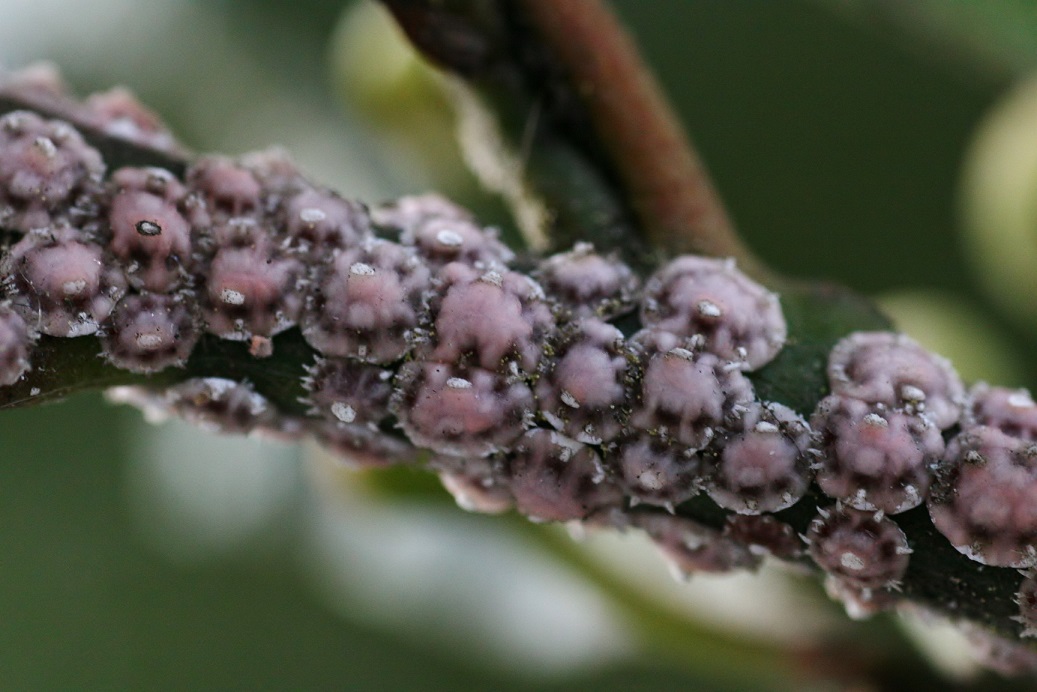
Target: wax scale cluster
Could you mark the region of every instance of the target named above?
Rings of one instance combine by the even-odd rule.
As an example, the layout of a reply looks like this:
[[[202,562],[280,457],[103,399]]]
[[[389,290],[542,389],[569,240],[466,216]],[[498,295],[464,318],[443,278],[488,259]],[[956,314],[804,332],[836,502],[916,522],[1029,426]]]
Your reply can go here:
[[[407,197],[372,209],[311,183],[280,153],[196,158],[182,177],[156,166],[109,168],[76,128],[90,128],[169,154],[180,150],[161,123],[123,91],[79,103],[66,96],[52,72],[30,70],[0,80],[0,89],[61,118],[20,110],[0,117],[0,274],[0,386],[15,385],[33,369],[33,351],[40,339],[96,339],[98,355],[114,367],[145,376],[187,366],[204,338],[242,342],[257,362],[273,355],[276,335],[296,329],[311,350],[312,360],[297,364],[305,415],[283,410],[248,381],[231,377],[182,378],[176,385],[122,387],[111,394],[160,416],[176,414],[214,430],[295,438],[308,434],[356,464],[426,463],[465,509],[499,513],[513,508],[536,521],[572,521],[645,531],[683,574],[756,567],[764,556],[813,564],[826,573],[828,591],[859,617],[896,606],[913,549],[894,516],[926,504],[935,526],[960,553],[986,565],[1030,570],[1037,567],[1037,409],[1027,392],[977,385],[967,392],[951,366],[904,336],[883,332],[852,333],[835,345],[827,362],[829,392],[811,412],[758,397],[753,377],[783,350],[788,334],[779,297],[741,272],[732,260],[685,255],[665,263],[643,281],[624,262],[587,244],[541,259],[520,258],[465,210],[435,195]],[[1027,575],[1018,595],[1022,635],[1037,633],[1033,577]],[[680,506],[701,494],[725,516],[720,525],[693,520]],[[818,509],[802,535],[782,518],[809,493]],[[1015,659],[1034,665],[1022,649]]]

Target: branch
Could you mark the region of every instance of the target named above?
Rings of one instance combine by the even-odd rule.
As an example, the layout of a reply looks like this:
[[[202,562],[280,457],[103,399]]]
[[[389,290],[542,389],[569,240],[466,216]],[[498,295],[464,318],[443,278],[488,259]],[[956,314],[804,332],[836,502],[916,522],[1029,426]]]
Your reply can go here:
[[[648,67],[643,63],[633,42],[606,7],[597,0],[573,3],[559,3],[548,0],[519,0],[549,54],[548,62],[556,66],[571,96],[580,100],[592,124],[595,140],[603,146],[610,166],[622,180],[625,198],[629,199],[651,244],[673,255],[692,253],[718,257],[737,257],[744,270],[752,255],[739,239],[710,179]]]
[[[1032,652],[1017,642],[1033,625],[1019,620],[1017,568],[1034,567],[1037,555],[1024,509],[1037,491],[1027,472],[1030,446],[1022,439],[1035,406],[1020,394],[991,388],[965,391],[949,364],[884,329],[886,325],[864,302],[836,288],[804,287],[778,298],[726,260],[679,256],[642,279],[623,261],[584,245],[544,258],[518,258],[463,210],[435,196],[408,198],[370,210],[311,183],[281,156],[265,153],[240,159],[200,158],[181,171],[126,165],[139,152],[149,166],[163,130],[134,102],[115,109],[76,104],[54,91],[68,124],[25,109],[0,118],[0,228],[9,241],[0,260],[5,299],[0,309],[0,395],[8,408],[90,387],[122,385],[121,398],[233,432],[270,431],[285,437],[311,433],[355,461],[374,465],[425,460],[464,506],[482,511],[516,510],[536,519],[645,531],[683,572],[755,568],[763,551],[824,574],[832,592],[866,614],[913,603],[980,627],[980,635],[1010,651],[1022,668],[1033,666]],[[137,126],[119,164],[109,165],[78,129],[125,135],[127,118]],[[10,100],[28,103],[39,82],[11,80],[4,87]],[[992,520],[982,509],[999,501],[1019,510]]]
[[[617,232],[669,256],[690,252],[735,259],[751,276],[771,276],[739,239],[700,161],[627,34],[598,0],[570,3],[518,0],[512,3],[483,3],[460,0],[445,3],[409,0],[384,0],[410,39],[431,61],[463,78],[466,87],[464,112],[470,112],[472,95],[490,111],[483,119],[497,119],[507,150],[519,151],[531,161],[562,159],[579,161],[578,169],[561,170],[567,206],[577,199],[596,214],[580,214],[575,226],[548,227],[555,247],[588,238],[604,249],[612,249]],[[548,209],[560,208],[551,191],[560,181],[543,179],[544,171],[533,165],[514,172],[545,199]],[[618,211],[601,198],[619,199],[625,217],[621,225],[594,219],[615,218]],[[628,257],[636,264],[642,259],[636,252]]]
[[[427,57],[460,78],[444,80],[458,112],[461,143],[470,166],[488,187],[502,194],[510,205],[529,246],[537,251],[560,250],[590,236],[603,252],[618,251],[631,265],[648,268],[653,262],[651,251],[637,232],[631,212],[620,200],[605,172],[558,125],[555,116],[557,103],[548,89],[528,82],[529,74],[517,54],[526,48],[515,40],[512,13],[501,3],[473,3],[465,0],[440,3],[406,0],[390,0],[384,3],[411,39]]]

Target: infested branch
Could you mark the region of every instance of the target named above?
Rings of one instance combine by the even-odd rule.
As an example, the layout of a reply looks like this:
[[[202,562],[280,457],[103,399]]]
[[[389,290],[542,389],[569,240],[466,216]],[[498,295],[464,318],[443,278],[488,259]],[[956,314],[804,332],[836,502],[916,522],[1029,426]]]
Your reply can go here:
[[[859,615],[917,605],[978,627],[976,636],[1026,670],[1035,663],[1018,636],[1033,633],[1013,599],[1025,585],[1016,570],[1035,567],[1034,528],[1018,515],[993,521],[978,508],[1002,500],[1022,509],[1037,490],[1029,471],[1032,401],[1002,389],[967,391],[949,366],[900,336],[865,302],[844,291],[810,284],[791,288],[779,298],[745,274],[745,252],[723,239],[730,228],[696,161],[663,115],[654,132],[675,147],[676,164],[632,184],[625,177],[657,160],[631,133],[631,111],[602,92],[600,64],[584,73],[547,49],[566,31],[612,32],[601,16],[553,14],[548,4],[483,5],[483,14],[429,15],[428,3],[392,3],[411,33],[476,86],[485,102],[517,104],[503,131],[528,143],[528,166],[518,171],[546,198],[556,251],[552,256],[517,256],[462,209],[435,196],[410,197],[371,210],[308,181],[287,159],[266,153],[235,160],[211,157],[185,162],[174,143],[154,149],[166,131],[137,104],[125,101],[78,104],[38,77],[7,82],[7,104],[29,106],[0,120],[0,224],[7,242],[0,264],[4,284],[2,406],[14,407],[88,388],[124,385],[115,396],[163,415],[177,414],[228,432],[265,432],[291,438],[309,433],[353,460],[370,465],[425,461],[464,507],[490,512],[514,509],[532,518],[644,531],[686,573],[757,567],[763,553],[822,572],[831,593]],[[623,63],[633,107],[662,109],[637,63]],[[675,253],[680,237],[727,260],[686,254],[653,268],[646,236]],[[137,127],[136,143],[112,135],[105,127],[128,120]],[[593,136],[574,137],[572,122],[594,123]],[[557,66],[531,93],[530,80],[546,64]],[[530,49],[531,26],[555,38]],[[690,186],[699,186],[687,201],[672,191]]]

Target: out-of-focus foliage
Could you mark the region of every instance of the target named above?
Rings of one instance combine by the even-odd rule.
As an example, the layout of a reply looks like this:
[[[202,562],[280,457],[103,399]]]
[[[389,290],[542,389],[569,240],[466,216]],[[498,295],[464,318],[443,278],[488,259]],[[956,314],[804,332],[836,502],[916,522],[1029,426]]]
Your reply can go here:
[[[980,283],[1001,308],[1012,317],[1019,326],[1033,334],[1037,334],[1037,304],[1033,299],[1037,286],[1037,138],[1033,125],[1037,118],[1037,84],[1032,78],[1014,88],[992,111],[979,128],[967,162],[963,186],[964,236],[965,246]]]
[[[1037,14],[1032,0],[1000,0],[993,2],[982,0],[913,0],[907,3],[896,0],[815,0],[827,9],[844,14],[848,19],[872,26],[881,31],[894,33],[899,43],[928,59],[943,60],[955,69],[984,73],[1010,79],[1037,67]]]

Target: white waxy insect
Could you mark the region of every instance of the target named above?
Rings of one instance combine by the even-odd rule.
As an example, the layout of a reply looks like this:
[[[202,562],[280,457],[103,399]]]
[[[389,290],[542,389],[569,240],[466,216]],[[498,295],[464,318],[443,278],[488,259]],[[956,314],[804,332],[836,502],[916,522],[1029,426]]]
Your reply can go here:
[[[352,423],[356,418],[356,411],[350,406],[342,402],[336,402],[331,406],[331,410],[334,416],[343,423]]]
[[[34,145],[42,154],[48,158],[52,158],[56,157],[58,151],[56,146],[50,138],[41,136],[36,138],[34,141]]]
[[[321,209],[313,207],[308,207],[300,210],[298,215],[300,220],[308,224],[314,224],[323,221],[327,219],[327,214]]]
[[[444,229],[437,232],[436,237],[436,241],[440,244],[447,247],[455,248],[459,247],[463,244],[464,240],[463,236],[455,231],[447,229]]]
[[[567,391],[563,390],[560,394],[560,398],[563,403],[571,408],[576,409],[580,408],[580,404],[574,395]]]

